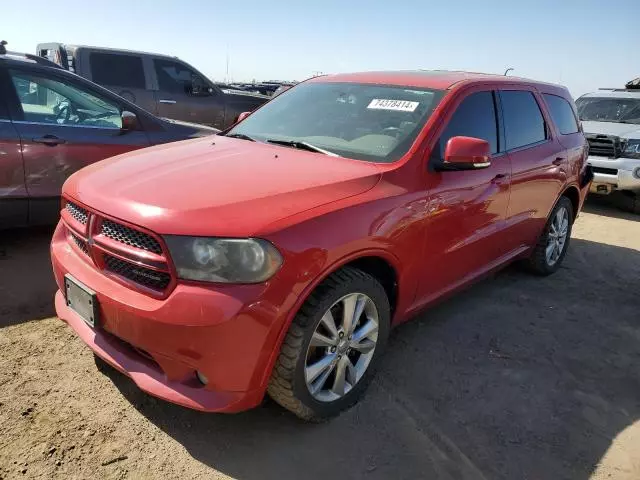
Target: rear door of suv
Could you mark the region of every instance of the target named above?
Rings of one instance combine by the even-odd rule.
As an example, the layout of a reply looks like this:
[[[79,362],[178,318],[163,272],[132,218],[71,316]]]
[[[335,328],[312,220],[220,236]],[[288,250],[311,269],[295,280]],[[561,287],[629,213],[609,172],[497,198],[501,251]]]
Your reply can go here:
[[[508,235],[504,239],[512,249],[536,243],[537,237],[567,180],[567,154],[563,145],[559,143],[550,119],[542,107],[542,99],[534,89],[519,85],[512,87],[504,87],[498,91],[505,134],[505,149],[511,161],[512,171],[510,201],[507,215]]]
[[[135,53],[115,52],[80,47],[76,54],[78,67],[82,70],[83,76],[104,87],[135,104],[148,111],[157,114],[157,105],[149,72],[151,66],[144,64],[150,62],[147,57]]]

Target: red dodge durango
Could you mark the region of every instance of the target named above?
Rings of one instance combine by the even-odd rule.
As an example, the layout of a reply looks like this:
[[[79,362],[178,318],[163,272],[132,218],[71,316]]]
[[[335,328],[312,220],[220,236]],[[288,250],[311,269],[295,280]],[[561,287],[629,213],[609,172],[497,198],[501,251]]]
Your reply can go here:
[[[438,299],[515,260],[522,260],[535,274],[548,275],[558,269],[568,249],[572,226],[592,180],[586,164],[587,148],[572,98],[564,87],[515,78],[471,73],[418,71],[346,74],[318,77],[291,88],[219,135],[131,152],[84,168],[64,183],[62,214],[50,247],[58,290],[55,301],[57,313],[100,358],[130,377],[145,392],[193,409],[215,412],[238,412],[258,405],[266,394],[304,420],[328,418],[353,405],[364,391],[382,357],[390,328],[407,320]]]

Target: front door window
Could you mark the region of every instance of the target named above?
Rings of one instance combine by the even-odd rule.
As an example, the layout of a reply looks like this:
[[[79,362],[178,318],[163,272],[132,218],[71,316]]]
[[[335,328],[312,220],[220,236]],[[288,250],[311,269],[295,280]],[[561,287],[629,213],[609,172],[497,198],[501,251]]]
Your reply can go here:
[[[122,127],[120,112],[118,106],[74,85],[36,74],[11,70],[10,74],[17,93],[23,113],[23,120],[29,122],[50,124],[118,129]]]

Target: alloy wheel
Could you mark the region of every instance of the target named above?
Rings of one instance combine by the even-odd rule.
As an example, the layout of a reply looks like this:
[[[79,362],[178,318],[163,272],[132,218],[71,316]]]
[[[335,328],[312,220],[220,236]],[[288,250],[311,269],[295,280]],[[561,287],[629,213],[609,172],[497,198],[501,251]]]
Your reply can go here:
[[[557,211],[551,223],[548,234],[545,253],[547,264],[551,266],[555,265],[558,260],[561,256],[563,252],[567,238],[569,223],[569,217],[567,209],[561,206]]]
[[[373,357],[378,338],[379,320],[378,311],[372,299],[361,293],[351,293],[338,300],[324,313],[313,334],[306,354],[304,375],[307,387],[311,395],[318,401],[331,402],[343,397],[355,386],[365,373]]]

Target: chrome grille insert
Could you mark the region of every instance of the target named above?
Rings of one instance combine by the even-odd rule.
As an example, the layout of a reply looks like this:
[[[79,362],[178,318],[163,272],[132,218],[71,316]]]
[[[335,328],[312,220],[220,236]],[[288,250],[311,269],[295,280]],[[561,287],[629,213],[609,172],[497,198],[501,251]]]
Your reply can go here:
[[[623,150],[624,145],[619,137],[610,135],[592,134],[588,134],[586,135],[589,145],[589,154],[595,156],[600,156],[610,158],[616,158],[620,156]]]
[[[66,202],[65,208],[76,221],[86,226],[88,219],[88,212],[83,208],[71,202]]]
[[[157,240],[145,233],[133,229],[109,220],[104,219],[101,229],[101,234],[107,237],[124,244],[160,255],[162,252],[162,248]]]
[[[74,242],[80,249],[84,254],[89,255],[89,252],[88,247],[86,241],[85,241],[73,233],[71,233],[72,238]]]

